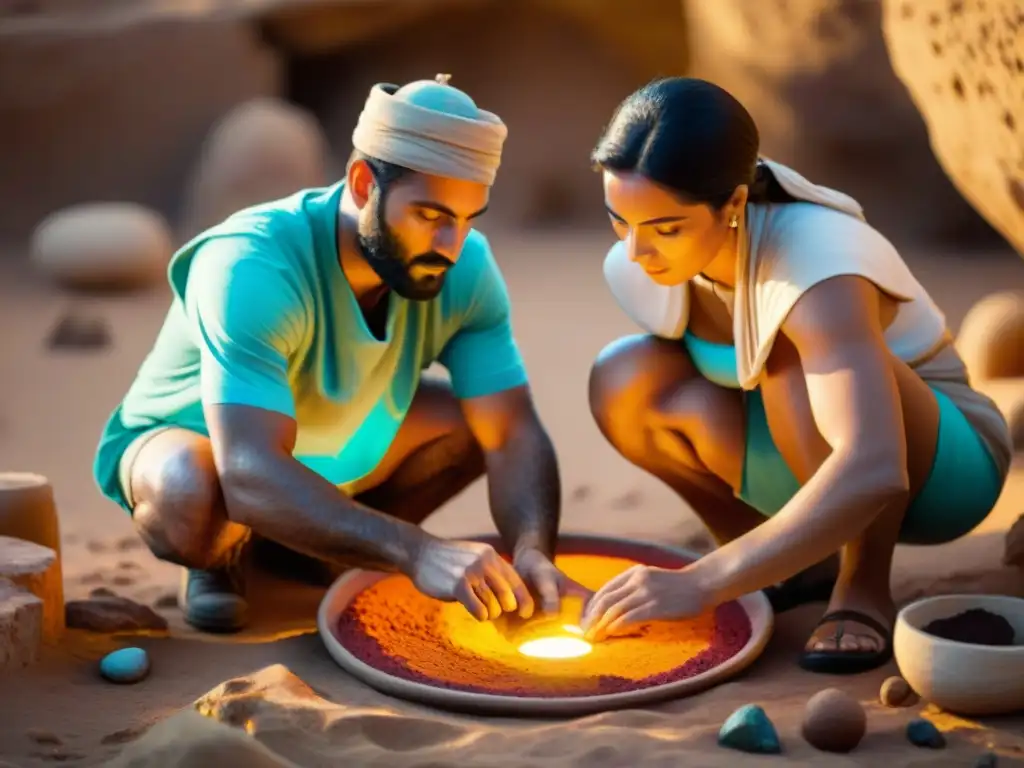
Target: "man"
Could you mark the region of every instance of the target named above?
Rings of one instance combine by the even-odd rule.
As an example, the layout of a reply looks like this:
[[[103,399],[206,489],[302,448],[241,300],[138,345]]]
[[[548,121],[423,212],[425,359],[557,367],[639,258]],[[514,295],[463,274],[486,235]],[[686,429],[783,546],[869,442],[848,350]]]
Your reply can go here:
[[[552,564],[560,507],[559,475],[553,447],[535,411],[510,323],[507,290],[484,237],[471,226],[486,209],[507,131],[503,123],[441,77],[400,87],[382,84],[372,89],[353,135],[354,149],[344,182],[241,211],[194,239],[174,255],[168,271],[175,298],[160,334],[129,392],[106,425],[95,462],[95,478],[105,494],[132,514],[136,530],[157,557],[188,568],[181,601],[187,622],[205,631],[233,631],[245,626],[247,611],[239,559],[251,536],[333,565],[356,564],[407,574],[423,593],[442,600],[458,600],[481,621],[507,611],[530,616],[538,596],[544,610],[557,610],[562,593],[575,587]],[[512,566],[481,543],[443,540],[421,530],[419,523],[485,472],[494,522],[514,560]],[[421,378],[421,371],[436,360],[449,370],[451,385]]]

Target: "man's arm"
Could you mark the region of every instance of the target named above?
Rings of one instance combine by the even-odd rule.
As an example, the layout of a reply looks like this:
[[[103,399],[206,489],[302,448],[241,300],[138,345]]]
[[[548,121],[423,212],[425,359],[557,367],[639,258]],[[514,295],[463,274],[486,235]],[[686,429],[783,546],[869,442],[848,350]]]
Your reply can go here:
[[[485,237],[475,232],[466,243],[458,266],[460,283],[452,286],[467,309],[456,332],[439,355],[439,362],[449,370],[455,395],[459,398],[469,425],[485,454],[491,511],[497,527],[509,551],[537,550],[550,559],[554,551],[560,519],[560,483],[558,466],[553,446],[537,415],[528,386],[527,373],[512,330],[510,302],[507,289]]]
[[[490,507],[496,526],[510,552],[517,554],[530,549],[538,550],[549,559],[553,558],[559,529],[561,496],[559,471],[554,447],[536,412],[528,387],[521,386],[495,394],[464,400],[462,406],[471,430],[483,449],[486,459]]]
[[[205,411],[227,513],[230,519],[294,550],[324,560],[386,571],[397,571],[411,576],[423,536],[418,527],[363,506],[341,493],[331,484],[292,457],[297,425],[292,418],[272,411],[241,405],[207,405]]]
[[[194,258],[185,295],[185,306],[200,349],[200,374],[203,405],[228,517],[292,549],[330,561],[360,560],[376,569],[410,571],[422,536],[419,529],[357,504],[292,457],[297,429],[288,374],[288,359],[301,342],[309,318],[302,291],[281,259],[272,252],[274,245],[263,239],[232,238],[212,241],[202,246]]]

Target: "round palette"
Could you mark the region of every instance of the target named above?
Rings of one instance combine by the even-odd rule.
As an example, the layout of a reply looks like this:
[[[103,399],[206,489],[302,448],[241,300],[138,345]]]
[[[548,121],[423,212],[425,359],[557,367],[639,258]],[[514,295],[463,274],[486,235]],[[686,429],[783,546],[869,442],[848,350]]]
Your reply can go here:
[[[759,591],[685,621],[647,623],[630,628],[628,634],[592,644],[585,642],[577,625],[582,603],[567,599],[560,616],[520,620],[506,617],[479,623],[460,604],[441,602],[422,595],[405,576],[357,570],[344,574],[329,590],[319,609],[318,630],[332,657],[344,670],[382,693],[447,709],[495,714],[576,715],[632,706],[693,694],[737,674],[760,656],[771,634],[774,620],[768,599]],[[565,533],[560,536],[556,564],[569,576],[593,590],[635,564],[679,569],[700,557],[694,552],[662,545],[600,536]],[[501,547],[495,536],[476,536],[472,539]]]

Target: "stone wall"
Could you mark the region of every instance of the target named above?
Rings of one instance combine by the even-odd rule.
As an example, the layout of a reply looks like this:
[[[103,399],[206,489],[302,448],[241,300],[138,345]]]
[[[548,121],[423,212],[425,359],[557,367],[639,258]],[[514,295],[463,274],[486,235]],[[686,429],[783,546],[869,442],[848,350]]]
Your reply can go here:
[[[713,0],[684,0],[691,41],[693,73],[721,84],[737,96],[752,113],[761,131],[763,152],[817,181],[841,189],[862,201],[869,219],[885,233],[912,239],[975,242],[979,236],[996,243],[988,228],[952,186],[931,152],[924,123],[890,63],[883,35],[881,2],[873,0]]]
[[[1024,255],[1024,3],[1014,0],[886,0],[884,28],[892,63],[925,119],[935,155],[963,195]]]
[[[19,34],[0,29],[0,232],[0,236],[20,237],[53,209],[74,203],[115,198],[146,204],[168,213],[174,212],[199,144],[212,123],[237,102],[280,91],[282,70],[279,57],[264,46],[248,23],[230,20],[184,18],[131,25],[127,30],[119,26]]]
[[[629,66],[629,60],[597,46],[580,26],[558,13],[508,5],[502,7],[471,8],[437,12],[431,21],[432,35],[424,35],[420,26],[407,27],[327,55],[293,60],[288,95],[319,116],[338,162],[344,162],[350,150],[350,136],[370,85],[382,81],[401,83],[430,77],[439,72],[452,73],[452,83],[470,93],[480,106],[500,115],[510,129],[488,219],[515,225],[606,225],[600,180],[590,167],[589,153],[616,104],[647,77]]]
[[[600,187],[587,162],[588,152],[617,102],[632,89],[655,76],[691,72],[723,84],[747,104],[760,124],[765,152],[817,180],[849,191],[864,203],[871,220],[896,239],[992,242],[990,229],[956,191],[931,153],[924,123],[888,61],[879,3],[860,0],[758,0],[648,0],[624,13],[624,0],[454,0],[381,2],[282,0],[87,0],[47,0],[17,0],[0,8],[0,239],[17,239],[53,209],[73,203],[117,199],[146,204],[177,220],[187,179],[206,133],[230,109],[257,96],[282,96],[309,108],[323,123],[338,166],[348,153],[351,130],[368,88],[376,81],[407,81],[447,71],[485,107],[501,114],[511,127],[504,167],[494,194],[494,215],[521,226],[603,224]],[[965,196],[977,203],[977,191],[951,170]],[[1007,234],[1002,213],[992,221]]]

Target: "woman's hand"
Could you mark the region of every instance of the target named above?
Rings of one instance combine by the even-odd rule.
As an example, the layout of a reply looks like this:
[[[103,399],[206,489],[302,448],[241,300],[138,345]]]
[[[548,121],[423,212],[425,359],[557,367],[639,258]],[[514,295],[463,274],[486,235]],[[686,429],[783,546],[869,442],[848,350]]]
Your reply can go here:
[[[712,604],[712,596],[692,568],[676,570],[644,566],[634,566],[613,579],[600,589],[586,605],[581,625],[587,639],[592,641],[620,633],[629,626],[649,621],[686,619],[700,614]]]

